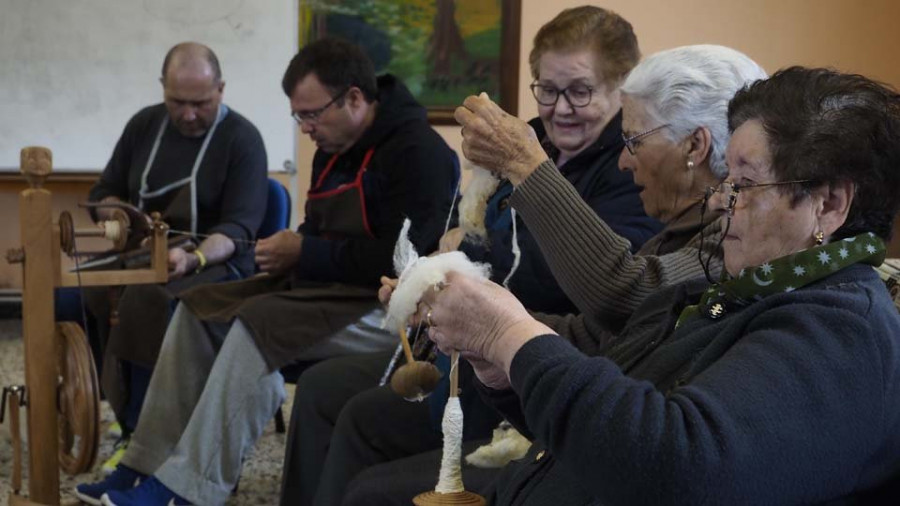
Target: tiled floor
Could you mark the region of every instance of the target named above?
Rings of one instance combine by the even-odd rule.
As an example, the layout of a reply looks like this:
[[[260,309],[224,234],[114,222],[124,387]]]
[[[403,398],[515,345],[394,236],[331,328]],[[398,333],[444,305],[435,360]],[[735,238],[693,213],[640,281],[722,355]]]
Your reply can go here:
[[[269,505],[278,503],[281,471],[286,435],[274,433],[274,424],[270,423],[252,454],[245,463],[238,492],[226,503],[231,506],[244,505]],[[24,370],[23,343],[21,337],[21,320],[0,320],[0,387],[12,384],[24,384]],[[12,466],[12,451],[9,434],[9,425],[7,420],[0,428],[0,504],[5,504],[9,495]],[[93,473],[72,477],[61,474],[62,502],[72,502],[75,498],[68,493],[78,483],[100,479],[98,462]],[[98,461],[109,457],[114,440],[109,437],[102,437]],[[104,404],[101,409],[102,426],[101,432],[105,431],[112,418],[110,409]],[[292,385],[288,385],[288,400],[283,409],[286,417],[290,414],[290,402],[293,397]],[[27,479],[27,469],[23,473]],[[27,491],[27,481],[23,488]]]

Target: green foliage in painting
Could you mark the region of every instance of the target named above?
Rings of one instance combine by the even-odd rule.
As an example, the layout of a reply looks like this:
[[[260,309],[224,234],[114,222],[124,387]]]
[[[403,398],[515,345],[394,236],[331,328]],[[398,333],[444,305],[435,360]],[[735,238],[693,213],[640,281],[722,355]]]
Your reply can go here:
[[[426,106],[454,107],[467,95],[486,91],[493,96],[499,95],[499,66],[501,42],[501,7],[499,0],[301,0],[301,43],[329,34],[358,40],[362,31],[372,40],[386,40],[388,57],[378,58],[378,43],[360,43],[370,52],[379,72],[389,72],[401,77],[416,97]],[[363,30],[353,23],[366,25]]]

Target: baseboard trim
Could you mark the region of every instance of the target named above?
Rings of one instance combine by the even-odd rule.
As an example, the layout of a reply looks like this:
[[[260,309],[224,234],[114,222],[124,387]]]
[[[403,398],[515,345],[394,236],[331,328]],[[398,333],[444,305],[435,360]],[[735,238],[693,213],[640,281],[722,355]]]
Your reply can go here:
[[[20,319],[22,316],[22,302],[21,293],[17,291],[0,290],[0,319]]]

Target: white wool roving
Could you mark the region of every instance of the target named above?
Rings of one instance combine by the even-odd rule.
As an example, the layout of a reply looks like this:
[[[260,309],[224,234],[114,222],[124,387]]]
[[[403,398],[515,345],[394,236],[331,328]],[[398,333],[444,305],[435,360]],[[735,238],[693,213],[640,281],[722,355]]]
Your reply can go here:
[[[481,446],[465,457],[466,462],[476,467],[483,468],[501,468],[511,461],[521,458],[527,453],[532,443],[507,422],[503,420],[498,427],[494,429],[491,442]]]
[[[475,165],[469,165],[467,169],[472,171],[473,175],[462,196],[459,206],[459,223],[468,238],[478,241],[486,241],[485,214],[488,201],[501,182],[493,173]]]
[[[464,488],[461,472],[461,450],[463,423],[463,415],[459,398],[453,396],[448,399],[442,420],[443,444],[443,451],[438,483],[435,488],[435,492],[445,494],[463,492]]]
[[[418,258],[403,269],[397,286],[392,295],[383,326],[383,328],[396,329],[404,325],[416,311],[417,305],[425,291],[431,287],[445,281],[447,272],[455,271],[468,276],[483,279],[489,279],[491,270],[489,264],[472,262],[465,254],[459,251],[454,251],[434,256]]]
[[[408,235],[411,224],[411,219],[405,218],[395,246],[393,256],[393,264],[396,275],[400,278],[406,268],[414,263],[418,258],[418,254],[414,246],[409,239]]]

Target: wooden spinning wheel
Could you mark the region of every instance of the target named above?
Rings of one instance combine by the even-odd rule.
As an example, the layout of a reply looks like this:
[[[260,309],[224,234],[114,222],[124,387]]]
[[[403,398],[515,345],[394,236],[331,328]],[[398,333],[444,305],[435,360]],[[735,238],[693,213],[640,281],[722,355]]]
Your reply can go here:
[[[59,344],[58,365],[60,380],[58,408],[59,412],[59,458],[60,466],[67,474],[74,475],[88,471],[93,465],[96,458],[99,438],[100,405],[99,386],[96,370],[85,335],[81,327],[73,322],[61,322],[56,325],[60,339]]]
[[[112,219],[102,223],[102,228],[75,229],[70,215],[64,212],[54,224],[51,218],[51,193],[41,187],[51,171],[51,153],[47,148],[29,147],[21,151],[21,170],[31,187],[20,193],[20,222],[22,246],[7,253],[8,262],[23,264],[23,325],[28,416],[29,478],[29,495],[27,499],[13,492],[8,499],[11,505],[59,505],[59,468],[73,475],[88,470],[95,461],[99,437],[99,387],[96,371],[84,333],[77,324],[69,322],[57,324],[54,320],[54,292],[55,287],[125,285],[147,283],[164,283],[168,280],[166,226],[157,216],[149,218],[128,204],[113,204],[108,206],[117,208]],[[61,255],[76,253],[76,237],[103,237],[113,242],[115,250],[121,250],[149,240],[150,268],[68,273],[61,268]]]

